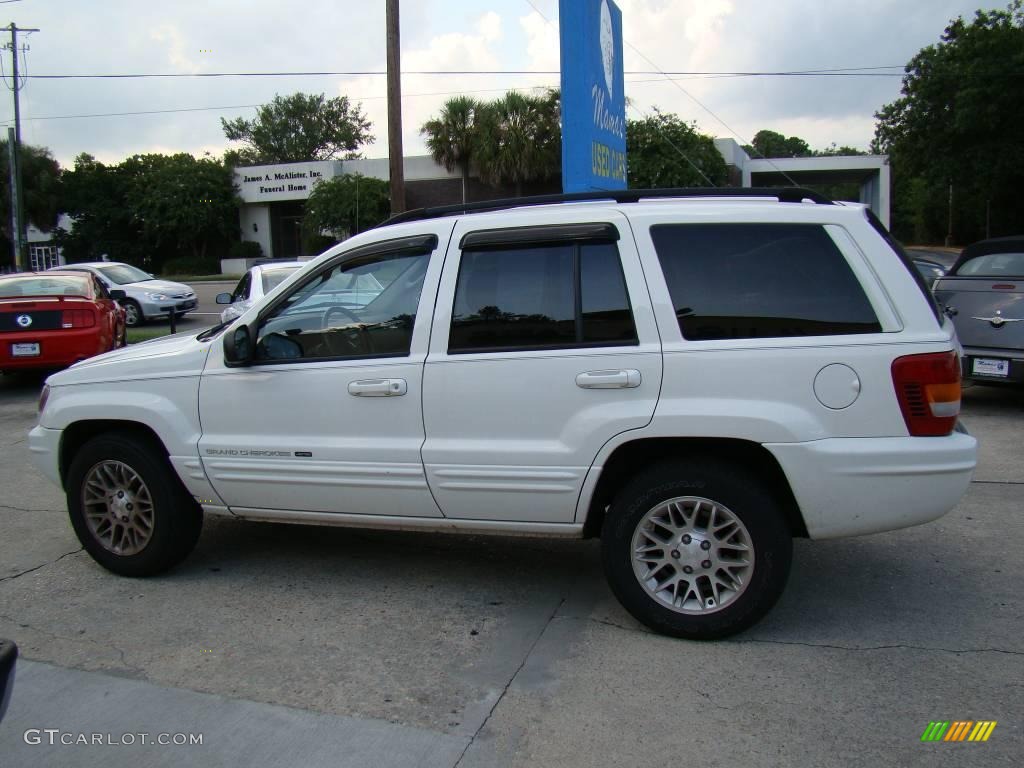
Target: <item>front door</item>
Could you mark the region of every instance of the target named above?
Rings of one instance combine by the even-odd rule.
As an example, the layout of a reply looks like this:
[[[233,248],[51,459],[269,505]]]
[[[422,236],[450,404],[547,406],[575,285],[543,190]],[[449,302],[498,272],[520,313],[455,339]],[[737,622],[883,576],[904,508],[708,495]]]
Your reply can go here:
[[[648,425],[654,413],[661,382],[662,360],[660,342],[631,229],[622,214],[605,210],[592,213],[581,206],[576,210],[529,211],[465,217],[457,223],[442,277],[424,383],[425,444],[422,454],[432,492],[447,518],[572,524],[583,482],[601,447],[616,434]]]
[[[451,227],[432,223],[403,238],[398,227],[394,239],[344,251],[309,274],[285,292],[241,318],[255,325],[255,361],[246,367],[227,367],[221,344],[215,343],[201,381],[198,403],[202,427],[200,452],[208,477],[225,504],[235,510],[277,510],[422,517],[441,516],[426,484],[420,453],[424,436],[421,403],[422,373],[429,335],[430,311],[420,311],[421,300],[428,307],[433,300]]]

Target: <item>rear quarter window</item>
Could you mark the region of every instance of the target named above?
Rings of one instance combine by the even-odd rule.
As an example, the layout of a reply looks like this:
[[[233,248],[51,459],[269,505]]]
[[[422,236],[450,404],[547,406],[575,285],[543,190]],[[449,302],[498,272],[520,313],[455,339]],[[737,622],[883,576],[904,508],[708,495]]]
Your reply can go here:
[[[844,257],[822,226],[802,224],[670,224],[652,226],[651,236],[666,280],[682,335],[687,340],[713,340],[816,336],[873,333],[881,331],[880,323],[860,284]]]

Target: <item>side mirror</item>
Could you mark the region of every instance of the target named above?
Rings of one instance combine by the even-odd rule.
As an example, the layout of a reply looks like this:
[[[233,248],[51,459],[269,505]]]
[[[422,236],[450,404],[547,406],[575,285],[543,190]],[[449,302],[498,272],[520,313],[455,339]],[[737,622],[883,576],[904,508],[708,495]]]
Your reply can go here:
[[[250,363],[253,357],[252,330],[248,325],[240,325],[224,336],[224,355],[225,363],[230,367],[244,366]]]
[[[17,646],[13,641],[0,639],[0,720],[2,720],[7,709],[11,696],[14,683],[16,659],[18,654]]]
[[[125,291],[120,289],[112,289],[108,291],[108,292],[112,300],[119,301],[126,299],[127,295]]]
[[[216,304],[233,304],[232,294],[225,292],[216,295]]]

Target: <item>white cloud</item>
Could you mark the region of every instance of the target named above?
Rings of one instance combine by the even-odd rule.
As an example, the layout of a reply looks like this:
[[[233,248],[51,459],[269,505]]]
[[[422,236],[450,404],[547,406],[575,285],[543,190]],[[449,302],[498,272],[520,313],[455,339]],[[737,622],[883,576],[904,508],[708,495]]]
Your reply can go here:
[[[173,24],[164,24],[150,32],[150,38],[158,43],[165,44],[167,60],[175,71],[198,73],[202,67],[197,62],[186,54],[186,45],[180,30]],[[197,56],[200,51],[196,51]]]
[[[415,72],[445,70],[495,70],[503,68],[495,50],[503,38],[503,21],[497,13],[490,11],[478,17],[471,32],[449,32],[432,37],[424,47],[402,50],[402,72]],[[402,78],[403,108],[403,150],[405,155],[425,154],[425,145],[418,129],[440,109],[446,99],[462,90],[472,90],[477,87],[486,88],[493,78],[469,76],[459,79],[417,74],[404,74]],[[376,142],[363,150],[367,157],[388,156],[387,130],[388,122],[385,78],[361,76],[342,80],[338,85],[338,95],[347,95],[362,103],[365,114],[372,120]]]

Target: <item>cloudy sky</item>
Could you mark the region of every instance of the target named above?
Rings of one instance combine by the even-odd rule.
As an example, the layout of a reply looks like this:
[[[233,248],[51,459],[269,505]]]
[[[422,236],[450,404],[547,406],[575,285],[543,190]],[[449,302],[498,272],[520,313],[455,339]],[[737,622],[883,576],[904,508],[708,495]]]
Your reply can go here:
[[[747,142],[761,127],[800,136],[819,149],[833,142],[866,148],[873,134],[873,112],[899,95],[900,77],[768,77],[678,76],[676,84],[657,74],[627,74],[631,71],[706,72],[790,71],[904,65],[921,47],[936,42],[951,17],[970,16],[983,0],[826,0],[816,3],[776,0],[620,0],[626,43],[627,95],[634,105],[628,117],[640,117],[655,107],[693,121],[706,133]],[[133,0],[22,0],[0,3],[0,23],[41,29],[27,38],[30,48],[23,57],[30,75],[258,72],[383,72],[385,65],[384,0],[235,0],[176,0],[162,3]],[[23,141],[48,147],[64,166],[82,151],[112,163],[139,152],[221,153],[228,147],[218,118],[254,115],[254,106],[295,91],[345,95],[362,104],[378,139],[363,150],[366,157],[387,156],[384,75],[355,75],[141,79],[28,79],[22,92]],[[419,128],[451,94],[466,93],[493,99],[506,89],[558,85],[558,75],[477,74],[425,75],[417,71],[558,71],[558,0],[403,0],[402,12],[403,120],[406,155],[425,152]],[[12,124],[13,110],[9,92],[0,108],[2,127]],[[10,87],[10,52],[3,52],[5,83]]]

